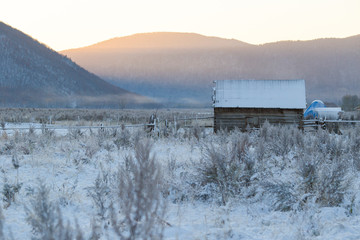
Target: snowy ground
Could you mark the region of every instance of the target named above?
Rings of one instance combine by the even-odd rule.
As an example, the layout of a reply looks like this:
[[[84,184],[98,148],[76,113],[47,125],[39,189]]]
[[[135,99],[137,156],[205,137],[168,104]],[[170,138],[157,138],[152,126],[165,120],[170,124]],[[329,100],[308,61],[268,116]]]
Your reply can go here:
[[[360,239],[360,206],[359,173],[355,166],[359,151],[358,129],[341,136],[325,133],[306,133],[303,137],[289,131],[277,137],[265,138],[265,153],[260,154],[259,139],[260,132],[248,134],[239,132],[215,135],[207,130],[196,133],[181,129],[167,137],[161,136],[148,136],[134,129],[128,135],[122,132],[116,136],[110,133],[101,135],[96,129],[92,133],[87,129],[79,132],[64,130],[48,131],[3,131],[0,140],[0,161],[2,198],[3,232],[6,240],[13,235],[13,239],[31,239],[32,236],[40,238],[32,229],[25,207],[30,208],[40,182],[45,184],[49,191],[49,200],[59,206],[65,223],[69,222],[71,229],[75,229],[77,221],[85,239],[89,238],[95,223],[101,227],[97,230],[99,239],[111,239],[115,236],[109,220],[100,220],[97,216],[97,207],[88,193],[98,175],[115,173],[129,155],[134,155],[134,140],[149,138],[153,145],[152,151],[163,170],[163,190],[167,205],[167,210],[163,219],[164,239],[329,239]],[[246,186],[239,182],[240,189],[229,195],[224,206],[220,199],[221,191],[213,184],[201,184],[199,167],[207,160],[207,150],[211,145],[220,152],[222,144],[227,144],[250,137],[246,153],[254,162],[252,173]],[[308,153],[315,159],[326,157],[322,166],[334,167],[328,160],[335,156],[340,160],[345,159],[351,165],[341,177],[341,184],[348,184],[347,188],[337,187],[343,192],[340,203],[332,204],[330,195],[326,200],[322,200],[324,192],[318,182],[315,189],[308,192],[303,190],[304,182],[299,175],[298,159],[302,156],[300,146],[307,143],[317,135],[315,141],[324,141],[317,152]],[[281,183],[289,183],[290,190],[282,193],[286,195],[283,199],[280,194],[271,195],[262,183],[268,180],[282,187]],[[21,185],[13,200],[6,200],[4,184]],[[291,199],[287,210],[276,209],[280,201],[288,201],[287,196]],[[300,137],[299,143],[286,147],[286,141]],[[20,127],[29,128],[29,124],[10,125],[6,127]],[[123,140],[118,146],[114,143],[117,138]],[[270,134],[275,134],[277,129],[270,129]],[[321,179],[321,168],[316,176]],[[275,144],[276,139],[285,146]],[[332,148],[339,151],[331,155]],[[324,138],[332,139],[328,144]],[[30,124],[35,128],[42,125]],[[304,196],[309,196],[308,200],[303,200]],[[287,140],[285,134],[290,134]]]

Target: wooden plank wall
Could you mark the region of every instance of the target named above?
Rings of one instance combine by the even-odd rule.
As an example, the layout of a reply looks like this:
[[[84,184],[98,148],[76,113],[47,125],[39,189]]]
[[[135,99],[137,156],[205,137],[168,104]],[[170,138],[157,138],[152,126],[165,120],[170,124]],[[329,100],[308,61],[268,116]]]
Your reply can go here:
[[[252,127],[259,128],[266,120],[272,124],[295,124],[302,128],[303,109],[295,109],[257,108],[214,108],[214,131],[222,129],[226,129],[230,130],[236,127],[245,130],[247,126]]]

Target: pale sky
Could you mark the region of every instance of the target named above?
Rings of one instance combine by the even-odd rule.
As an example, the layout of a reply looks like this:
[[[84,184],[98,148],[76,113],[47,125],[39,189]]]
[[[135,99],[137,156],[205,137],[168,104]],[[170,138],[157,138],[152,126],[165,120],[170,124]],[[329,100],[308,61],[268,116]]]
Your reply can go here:
[[[336,37],[340,38],[360,34],[360,0],[130,0],[126,1],[120,0],[0,0],[0,20],[30,35],[41,42],[56,50],[62,50],[90,45],[107,39],[139,33],[164,31],[173,32],[193,32],[205,35],[236,39],[253,44],[258,44],[283,40],[308,40],[317,38]]]

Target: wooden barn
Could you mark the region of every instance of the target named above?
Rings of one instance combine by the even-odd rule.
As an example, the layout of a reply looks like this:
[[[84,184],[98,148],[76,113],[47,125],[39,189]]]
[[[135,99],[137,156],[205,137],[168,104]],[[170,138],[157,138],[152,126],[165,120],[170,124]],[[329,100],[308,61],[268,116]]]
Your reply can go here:
[[[301,127],[304,109],[306,108],[305,85],[305,80],[221,80],[215,82],[213,101],[214,111],[214,131],[221,129],[231,129],[236,128],[244,129],[248,126],[257,128],[261,126],[266,120],[272,124],[297,124]]]

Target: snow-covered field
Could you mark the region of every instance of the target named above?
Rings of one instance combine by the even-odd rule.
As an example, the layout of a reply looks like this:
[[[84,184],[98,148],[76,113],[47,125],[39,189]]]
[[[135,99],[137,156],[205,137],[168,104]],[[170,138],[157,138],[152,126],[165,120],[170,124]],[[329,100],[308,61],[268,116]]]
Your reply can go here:
[[[343,131],[343,135],[330,134],[323,130],[304,133],[293,127],[277,127],[266,125],[260,130],[244,133],[237,131],[214,134],[209,129],[193,128],[157,133],[147,133],[142,129],[33,130],[25,123],[17,125],[28,129],[20,131],[9,130],[0,132],[1,207],[0,239],[100,239],[296,239],[360,239],[360,128],[353,127]],[[7,127],[15,126],[7,123]]]

